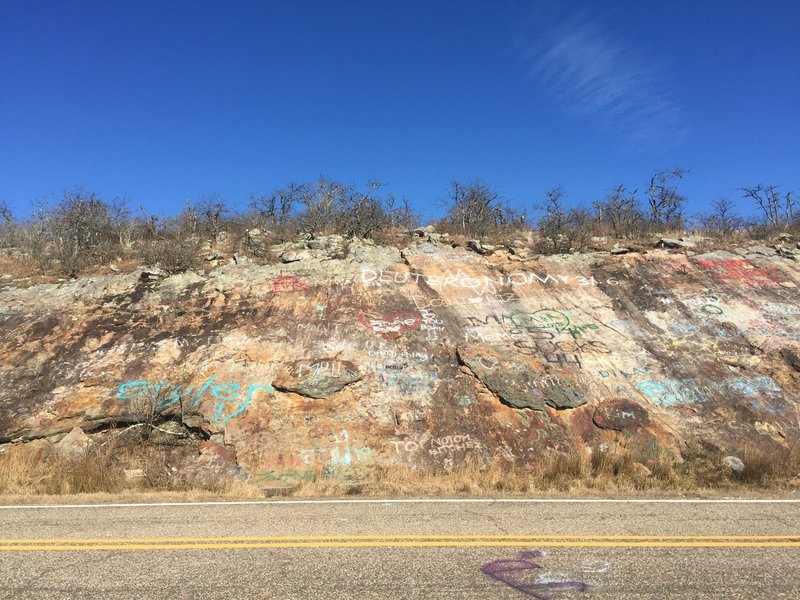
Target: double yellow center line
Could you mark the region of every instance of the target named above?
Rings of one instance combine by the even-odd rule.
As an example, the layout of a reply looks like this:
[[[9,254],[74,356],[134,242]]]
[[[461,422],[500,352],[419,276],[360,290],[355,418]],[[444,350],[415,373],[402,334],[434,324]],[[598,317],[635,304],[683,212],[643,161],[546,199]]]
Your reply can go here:
[[[346,548],[369,547],[379,548],[524,547],[595,547],[652,548],[667,547],[692,548],[735,547],[739,548],[800,547],[800,536],[745,535],[690,536],[549,535],[380,535],[374,536],[357,535],[353,536],[308,536],[131,538],[0,539],[0,551],[70,551],[93,550],[177,550],[283,548]]]

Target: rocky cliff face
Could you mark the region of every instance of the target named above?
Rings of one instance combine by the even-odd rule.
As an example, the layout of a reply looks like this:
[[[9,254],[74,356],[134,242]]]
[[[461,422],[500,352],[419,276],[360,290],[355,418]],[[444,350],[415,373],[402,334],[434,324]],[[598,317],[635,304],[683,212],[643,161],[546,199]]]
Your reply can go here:
[[[546,258],[515,251],[477,252],[441,244],[437,237],[422,235],[401,251],[353,241],[344,252],[341,240],[323,240],[287,249],[277,265],[229,264],[204,275],[190,273],[166,277],[150,272],[89,277],[66,283],[0,290],[0,443],[54,444],[77,426],[88,433],[135,424],[147,412],[164,435],[190,432],[202,440],[184,470],[215,477],[222,469],[254,481],[294,483],[323,474],[343,478],[366,477],[376,465],[455,466],[466,460],[531,463],[544,452],[578,446],[593,449],[616,440],[643,457],[668,451],[678,460],[686,443],[696,439],[731,451],[749,444],[765,449],[790,446],[798,440],[800,385],[800,269],[794,258],[771,252],[692,254],[684,249],[613,255],[602,253]]]

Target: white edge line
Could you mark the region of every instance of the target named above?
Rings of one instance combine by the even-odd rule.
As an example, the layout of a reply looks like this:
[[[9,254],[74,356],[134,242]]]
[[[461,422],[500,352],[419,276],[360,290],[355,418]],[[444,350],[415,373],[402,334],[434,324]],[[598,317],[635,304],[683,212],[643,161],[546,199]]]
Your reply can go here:
[[[297,505],[320,504],[459,504],[475,503],[490,504],[496,503],[543,504],[602,504],[606,503],[659,504],[799,504],[800,499],[620,499],[622,500],[597,498],[587,499],[538,499],[480,498],[474,499],[432,498],[428,499],[315,499],[281,500],[215,501],[135,503],[82,504],[0,505],[0,510],[112,508],[169,507],[228,506],[255,505]]]

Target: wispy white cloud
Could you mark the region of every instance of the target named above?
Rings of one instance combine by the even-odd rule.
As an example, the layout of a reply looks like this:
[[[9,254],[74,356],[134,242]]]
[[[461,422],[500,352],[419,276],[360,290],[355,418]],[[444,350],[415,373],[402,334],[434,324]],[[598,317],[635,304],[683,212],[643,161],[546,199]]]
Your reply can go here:
[[[537,43],[528,47],[524,54],[531,76],[567,110],[602,120],[603,124],[631,143],[648,146],[671,146],[681,141],[687,132],[683,109],[669,91],[669,85],[662,68],[644,58],[641,51],[625,41],[622,36],[607,30],[599,19],[583,14],[547,24]]]

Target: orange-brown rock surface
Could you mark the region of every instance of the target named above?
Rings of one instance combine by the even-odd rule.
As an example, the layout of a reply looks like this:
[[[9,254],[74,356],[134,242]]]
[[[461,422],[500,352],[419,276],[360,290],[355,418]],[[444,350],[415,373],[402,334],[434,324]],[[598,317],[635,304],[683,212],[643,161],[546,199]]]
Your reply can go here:
[[[87,432],[134,423],[134,407],[150,401],[166,416],[183,410],[185,424],[205,434],[194,468],[211,477],[223,462],[255,481],[297,482],[321,473],[344,477],[367,476],[376,465],[392,464],[454,466],[465,460],[531,462],[548,448],[588,447],[617,440],[643,453],[669,451],[678,457],[686,442],[695,438],[731,451],[750,443],[766,450],[798,441],[800,386],[800,266],[792,257],[658,250],[614,256],[607,253],[530,258],[501,251],[485,256],[429,239],[400,250],[356,242],[335,258],[301,248],[304,259],[275,265],[230,264],[203,275],[113,274],[27,288],[7,287],[0,292],[0,444],[46,439],[54,443],[78,427]]]

